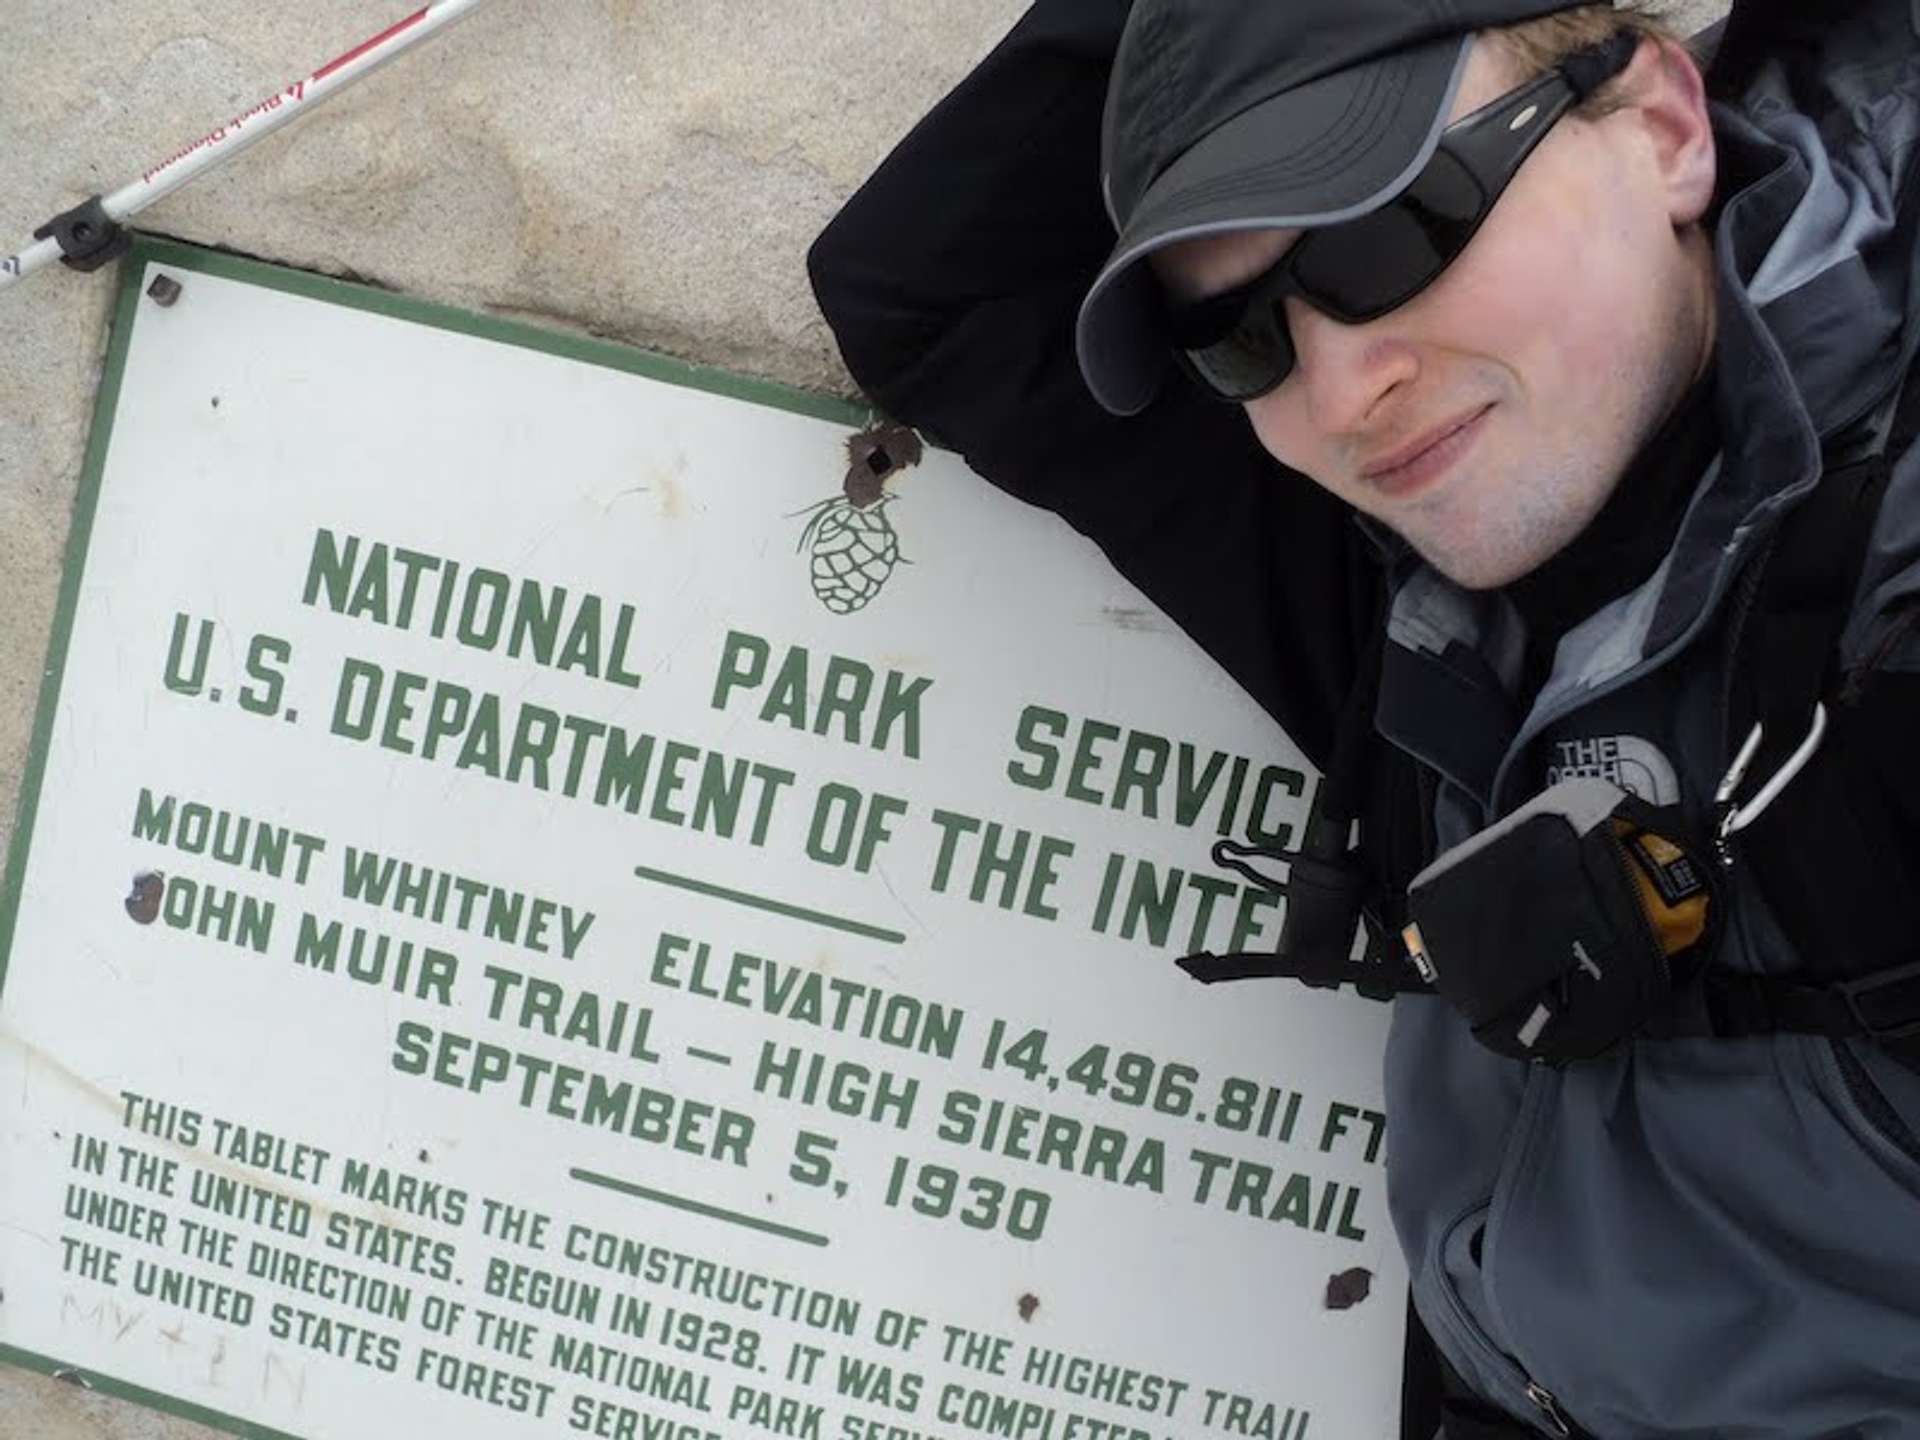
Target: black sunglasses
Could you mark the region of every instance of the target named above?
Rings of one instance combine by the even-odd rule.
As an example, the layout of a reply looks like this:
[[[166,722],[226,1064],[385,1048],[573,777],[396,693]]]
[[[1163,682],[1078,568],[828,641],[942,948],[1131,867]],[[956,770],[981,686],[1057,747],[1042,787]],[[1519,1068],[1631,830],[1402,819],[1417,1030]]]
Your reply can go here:
[[[1559,66],[1445,128],[1433,156],[1408,188],[1385,206],[1353,221],[1308,231],[1268,270],[1235,289],[1167,311],[1177,363],[1203,390],[1225,401],[1241,403],[1270,392],[1286,379],[1296,360],[1281,301],[1293,294],[1332,318],[1351,325],[1371,320],[1400,306],[1426,288],[1463,252],[1527,157],[1556,121],[1631,62],[1639,37],[1625,32],[1570,56]]]

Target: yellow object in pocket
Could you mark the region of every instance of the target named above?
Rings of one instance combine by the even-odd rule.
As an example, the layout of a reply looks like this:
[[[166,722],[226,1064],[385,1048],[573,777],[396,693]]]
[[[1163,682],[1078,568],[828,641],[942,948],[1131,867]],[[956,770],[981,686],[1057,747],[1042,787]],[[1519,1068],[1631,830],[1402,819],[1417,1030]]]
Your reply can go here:
[[[1708,925],[1709,893],[1695,859],[1672,841],[1616,817],[1612,822],[1615,834],[1633,863],[1628,867],[1639,899],[1663,953],[1670,958],[1699,942]]]

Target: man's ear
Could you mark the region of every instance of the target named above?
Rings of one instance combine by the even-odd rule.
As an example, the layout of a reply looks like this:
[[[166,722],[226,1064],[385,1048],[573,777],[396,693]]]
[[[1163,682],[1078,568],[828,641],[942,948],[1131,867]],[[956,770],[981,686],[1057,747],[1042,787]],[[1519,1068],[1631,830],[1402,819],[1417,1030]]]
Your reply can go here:
[[[1650,37],[1644,41],[1619,81],[1628,99],[1623,109],[1638,121],[1661,186],[1668,197],[1670,217],[1676,229],[1701,221],[1712,203],[1717,174],[1717,161],[1702,73],[1680,44]]]

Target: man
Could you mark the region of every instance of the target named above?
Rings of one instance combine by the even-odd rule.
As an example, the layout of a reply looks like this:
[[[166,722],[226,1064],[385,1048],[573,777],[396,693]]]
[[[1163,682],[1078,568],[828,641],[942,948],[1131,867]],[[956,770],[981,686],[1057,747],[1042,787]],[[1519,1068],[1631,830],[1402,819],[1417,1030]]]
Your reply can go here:
[[[1920,133],[1920,40],[1904,0],[1738,6],[1708,76],[1652,21],[1566,0],[1045,1],[902,144],[814,247],[811,273],[852,373],[882,407],[959,449],[983,476],[1068,518],[1214,655],[1324,769],[1322,848],[1294,863],[1289,906],[1363,887],[1378,932],[1478,929],[1484,943],[1416,955],[1442,992],[1401,980],[1387,1060],[1391,1206],[1421,1321],[1440,1354],[1448,1440],[1507,1434],[1786,1437],[1920,1435],[1920,1071],[1888,1021],[1920,1018],[1910,999],[1869,1015],[1842,982],[1915,958],[1899,902],[1920,880],[1920,782],[1905,750],[1920,686],[1911,596],[1920,591],[1920,406],[1902,386],[1915,344],[1913,142]],[[1591,858],[1556,872],[1538,835],[1641,849],[1606,881]],[[1556,904],[1643,905],[1621,928],[1551,933]],[[1656,919],[1638,972],[1580,942]]]

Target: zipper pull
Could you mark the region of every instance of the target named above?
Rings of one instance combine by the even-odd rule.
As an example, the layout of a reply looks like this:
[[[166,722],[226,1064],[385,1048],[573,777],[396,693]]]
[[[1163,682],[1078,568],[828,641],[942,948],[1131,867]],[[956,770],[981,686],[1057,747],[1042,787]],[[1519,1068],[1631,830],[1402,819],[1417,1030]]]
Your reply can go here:
[[[1560,1408],[1557,1399],[1547,1390],[1536,1382],[1530,1380],[1526,1387],[1526,1395],[1542,1413],[1553,1429],[1554,1434],[1564,1440],[1570,1440],[1574,1433],[1570,1423]]]

